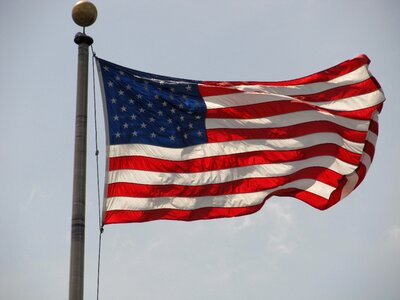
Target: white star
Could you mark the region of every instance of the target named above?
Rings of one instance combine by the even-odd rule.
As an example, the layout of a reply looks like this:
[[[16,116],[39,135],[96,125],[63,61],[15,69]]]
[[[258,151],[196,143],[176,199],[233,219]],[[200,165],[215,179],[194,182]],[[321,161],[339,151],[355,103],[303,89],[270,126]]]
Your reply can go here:
[[[197,115],[195,118],[198,120],[202,118],[201,117]]]
[[[115,78],[118,82],[119,81],[121,80],[120,76],[117,75]]]
[[[144,122],[142,123],[141,124],[141,128],[143,128],[143,129],[147,127],[147,126]]]
[[[165,107],[167,106],[167,102],[165,101],[161,104]]]
[[[143,96],[141,94],[137,94],[136,97],[138,99],[142,99]]]
[[[159,117],[160,116],[164,115],[163,114],[163,113],[160,109],[158,112]]]
[[[168,121],[169,124],[173,124],[171,123],[173,122],[171,118],[169,118]]]
[[[130,116],[132,120],[136,120],[136,118],[137,118],[135,114],[133,114]]]
[[[152,131],[151,136],[152,138],[156,138],[156,134],[153,132]]]
[[[116,138],[120,138],[121,136],[122,135],[118,132],[115,134]]]
[[[191,91],[192,88],[189,84],[187,87],[186,85],[186,90],[189,91]]]
[[[168,138],[172,141],[175,141],[175,136],[171,135],[173,136],[171,136]]]
[[[161,127],[159,128],[161,132],[165,132],[165,128],[163,127]]]
[[[108,80],[108,85],[109,87],[113,87],[113,82],[109,81]]]
[[[173,100],[174,99],[174,95],[171,94],[169,97],[169,99]]]
[[[180,120],[183,122],[185,118],[184,116],[180,116]]]
[[[128,84],[126,87],[127,90],[131,90],[131,85]]]
[[[182,109],[184,108],[184,106],[181,102],[181,104],[179,104],[179,108]]]
[[[119,120],[119,116],[117,115],[116,115],[113,117],[114,121],[118,121]]]
[[[121,75],[122,75],[126,74],[122,71],[119,71],[120,76]]]
[[[134,104],[134,100],[133,99],[129,99],[129,103],[132,104]]]
[[[124,106],[122,106],[121,109],[122,112],[126,112],[126,107]]]
[[[105,66],[102,68],[108,72],[109,71],[109,67],[107,66]]]
[[[149,120],[151,123],[155,122],[155,120],[152,116]]]
[[[150,109],[153,105],[150,101],[147,105]]]
[[[141,113],[145,112],[145,109],[144,108],[140,108],[139,110]]]
[[[111,101],[112,104],[116,104],[117,100],[114,98],[112,98]]]
[[[188,99],[188,96],[187,95],[183,95],[183,99]]]
[[[129,127],[128,123],[124,123],[123,125],[124,129],[127,129]]]
[[[186,133],[183,135],[185,140],[186,139],[188,138],[188,135]]]
[[[154,99],[158,100],[159,99],[159,95],[155,95],[154,98]]]
[[[137,131],[133,131],[132,134],[132,136],[137,136]]]
[[[173,94],[175,92],[175,88],[171,87],[170,90]]]
[[[188,125],[190,129],[193,129],[193,125],[194,124],[190,123]]]
[[[174,108],[170,108],[172,109],[170,110],[172,114],[175,114],[176,110]]]
[[[197,134],[200,138],[202,136],[202,132],[199,130],[197,133]]]
[[[118,94],[122,96],[123,94],[124,96],[124,92],[121,90],[120,89],[118,93],[120,93]]]
[[[176,127],[177,131],[181,131],[181,127],[179,126]]]

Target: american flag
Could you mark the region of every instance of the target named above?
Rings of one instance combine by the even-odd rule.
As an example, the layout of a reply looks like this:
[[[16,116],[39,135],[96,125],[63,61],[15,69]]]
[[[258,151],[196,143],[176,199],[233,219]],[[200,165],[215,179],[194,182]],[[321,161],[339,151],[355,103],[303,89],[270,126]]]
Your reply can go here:
[[[369,60],[367,56],[362,55],[325,70],[299,79],[276,82],[225,82],[188,80],[157,75],[134,70],[97,58],[106,119],[107,137],[107,169],[103,224],[150,221],[160,219],[183,220],[187,221],[238,216],[253,213],[260,209],[268,198],[274,195],[295,197],[319,209],[327,209],[347,195],[361,183],[373,159],[378,131],[378,115],[383,105],[384,95],[378,83],[368,70]]]

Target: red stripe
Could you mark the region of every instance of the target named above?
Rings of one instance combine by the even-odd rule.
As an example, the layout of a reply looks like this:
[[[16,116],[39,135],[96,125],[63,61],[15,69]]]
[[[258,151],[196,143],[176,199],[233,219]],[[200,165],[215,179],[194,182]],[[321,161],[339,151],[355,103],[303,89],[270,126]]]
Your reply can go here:
[[[375,148],[374,144],[370,143],[372,142],[366,141],[365,144],[363,152],[369,155],[371,159],[372,160],[374,156],[375,152]]]
[[[281,192],[276,196],[283,196],[294,197],[308,204],[313,207],[321,210],[325,210],[327,206],[327,203],[329,203],[329,200],[317,195],[310,192],[297,189],[293,189],[286,192]]]
[[[325,207],[321,209],[327,209],[332,206],[334,205],[341,200],[342,191],[347,182],[347,176],[343,176],[339,182],[337,187],[332,193],[330,197],[329,201],[327,201]]]
[[[208,119],[230,119],[234,118],[241,119],[247,119],[268,117],[281,115],[295,112],[317,110],[321,112],[326,112],[335,115],[349,118],[365,120],[369,120],[374,112],[378,109],[379,105],[374,106],[357,110],[347,111],[338,111],[319,107],[309,103],[299,102],[295,100],[289,101],[279,101],[262,103],[225,108],[208,109],[206,113]]]
[[[365,177],[367,172],[367,169],[365,165],[364,164],[360,164],[359,168],[357,168],[356,172],[357,172],[359,179],[355,187],[354,188],[354,189],[358,187],[361,183]]]
[[[368,79],[354,84],[343,86],[338,87],[313,94],[292,96],[290,96],[298,99],[309,102],[321,102],[338,100],[370,93],[380,89],[380,86],[378,82],[372,78],[368,78]]]
[[[370,119],[373,112],[377,109],[379,105],[359,110],[341,112],[334,110],[319,108],[312,104],[313,102],[328,101],[335,101],[346,98],[363,95],[375,91],[379,88],[379,84],[371,78],[359,83],[329,90],[319,93],[311,95],[306,95],[292,96],[292,97],[306,102],[299,102],[295,100],[287,100],[268,102],[255,104],[243,105],[234,107],[207,109],[207,118],[257,118],[273,116],[299,111],[314,109],[318,109],[330,112],[333,114],[360,119]]]
[[[345,176],[339,184],[339,185],[336,190],[332,193],[331,198],[332,198],[328,203],[326,208],[328,208],[332,206],[338,202],[341,198],[342,191],[344,187],[347,182],[347,176]],[[367,172],[367,167],[362,163],[360,163],[358,167],[355,171],[356,172],[358,176],[358,180],[356,184],[353,189],[353,190],[359,186],[365,177]],[[365,146],[363,151],[364,153],[369,155],[371,159],[371,163],[372,162],[374,155],[375,151],[375,147],[371,142],[367,141],[366,140]],[[375,127],[378,125],[375,121],[371,120],[370,130]]]
[[[361,55],[353,59],[348,60],[328,69],[311,75],[296,79],[292,80],[282,81],[269,82],[249,81],[233,81],[227,82],[207,81],[203,81],[199,86],[200,91],[201,93],[203,85],[224,87],[229,87],[241,85],[257,85],[278,86],[295,85],[299,85],[319,82],[328,81],[351,72],[359,68],[364,65],[368,65],[370,62],[369,58],[365,55]]]
[[[234,87],[227,87],[211,85],[205,85],[200,83],[198,86],[198,90],[200,94],[202,97],[215,96],[222,95],[240,93],[245,92]]]
[[[378,122],[377,122],[373,120],[371,120],[369,131],[370,131],[375,134],[378,135],[379,127],[379,126]]]
[[[145,170],[159,172],[175,172],[179,173],[200,172],[253,165],[258,164],[276,163],[293,161],[305,159],[317,156],[329,156],[336,157],[348,163],[355,165],[359,162],[361,155],[349,151],[334,144],[322,144],[302,149],[282,151],[272,150],[258,151],[234,154],[200,158],[183,161],[172,161],[140,156],[127,156],[110,158],[109,163],[109,171],[124,169],[128,169]]]
[[[126,210],[111,210],[105,212],[104,224],[136,222],[143,222],[157,220],[173,220],[190,221],[207,219],[235,217],[254,213],[261,209],[267,199],[274,195],[276,196],[295,197],[314,207],[322,210],[327,208],[327,200],[315,194],[297,189],[283,189],[273,194],[269,195],[264,201],[259,204],[254,206],[226,208],[218,207],[208,207],[191,210],[169,209],[140,210],[136,211]]]
[[[333,186],[337,186],[338,182],[343,176],[333,171],[322,167],[309,167],[289,175],[285,176],[262,178],[251,178],[243,179],[227,182],[196,186],[180,185],[168,184],[170,185],[153,185],[130,183],[113,183],[108,185],[108,190],[107,197],[142,197],[146,198],[167,197],[190,197],[213,196],[217,196],[229,194],[235,194],[257,192],[274,188],[301,179],[314,179]]]
[[[217,207],[207,208],[203,208],[192,210],[164,209],[137,211],[114,210],[105,212],[104,220],[104,224],[106,224],[136,222],[143,222],[157,220],[173,220],[190,221],[206,219],[210,219],[228,217],[235,217],[255,213],[262,207],[264,203],[250,207],[228,208],[221,208]]]
[[[372,142],[368,141],[366,141],[364,149],[364,153],[370,156],[371,161],[371,163],[373,159],[375,154],[375,150],[376,150],[375,146]],[[359,177],[359,179],[356,185],[356,188],[362,182],[366,175],[368,169],[367,168],[362,162],[359,167],[358,167],[356,171]],[[372,131],[376,130],[376,134],[378,134],[378,123],[372,120],[371,122],[370,129]]]
[[[286,100],[260,103],[256,104],[243,105],[234,107],[207,109],[207,118],[258,118],[290,113],[292,112],[308,110],[317,108],[311,103],[325,101],[323,102],[334,101],[350,97],[358,96],[376,91],[379,87],[375,83],[375,81],[371,79],[352,85],[340,87],[312,95],[298,96],[292,96],[292,97],[306,102],[301,102],[294,100]],[[364,115],[363,119],[369,119],[372,112],[376,110],[375,106],[372,108],[365,111],[369,113]],[[350,117],[355,113],[350,112],[344,112]],[[336,110],[326,110],[335,114],[336,114]]]
[[[356,172],[359,178],[357,183],[355,187],[354,188],[358,187],[361,183],[365,177],[367,172],[368,171],[367,166],[362,163],[361,162],[359,166],[356,170]],[[364,153],[370,156],[371,161],[371,163],[373,159],[375,154],[375,146],[372,142],[368,141],[366,141],[364,149]],[[377,131],[377,128],[376,128],[378,124],[374,121],[372,120],[370,127],[370,131],[372,129],[376,129]]]
[[[292,138],[314,133],[329,132],[336,133],[348,140],[361,143],[364,142],[366,136],[366,132],[351,130],[331,122],[325,121],[316,121],[302,124],[276,128],[263,128],[241,129],[207,129],[208,142],[219,142],[252,139],[281,139]]]
[[[335,111],[327,109],[323,109],[326,111],[338,116],[362,120],[367,120],[371,119],[372,114],[376,112],[382,104],[378,104],[378,105],[358,110],[348,111]]]
[[[260,103],[233,107],[221,108],[207,109],[206,114],[206,118],[226,119],[233,118],[247,119],[267,117],[285,114],[300,111],[312,110],[316,109],[314,105],[294,100],[282,100],[284,101],[279,101]]]

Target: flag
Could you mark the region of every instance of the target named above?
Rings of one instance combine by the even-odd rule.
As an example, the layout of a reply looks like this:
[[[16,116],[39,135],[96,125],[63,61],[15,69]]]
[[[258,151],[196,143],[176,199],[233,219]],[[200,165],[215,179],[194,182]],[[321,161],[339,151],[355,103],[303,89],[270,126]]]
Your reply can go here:
[[[380,86],[368,69],[370,61],[365,54],[320,72],[294,80],[275,82],[241,81],[202,81],[174,78],[137,71],[97,58],[97,62],[102,90],[107,132],[107,168],[103,220],[104,224],[148,221],[160,219],[181,220],[187,221],[238,216],[257,212],[272,195],[294,197],[322,210],[329,208],[355,189],[364,178],[373,158],[378,131],[378,116],[385,98]]]

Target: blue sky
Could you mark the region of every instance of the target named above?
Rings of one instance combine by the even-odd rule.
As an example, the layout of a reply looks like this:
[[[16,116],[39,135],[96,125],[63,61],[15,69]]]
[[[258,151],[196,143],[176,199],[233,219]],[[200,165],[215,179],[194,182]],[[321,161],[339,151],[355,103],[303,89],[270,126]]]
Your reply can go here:
[[[95,1],[99,13],[98,21],[86,30],[95,40],[94,47],[99,57],[139,70],[184,78],[212,80],[285,80],[314,73],[362,53],[367,54],[372,61],[370,69],[383,87],[387,100],[380,118],[380,133],[374,162],[362,185],[343,201],[327,211],[318,211],[295,199],[271,198],[260,212],[246,217],[188,223],[165,221],[136,224],[107,226],[103,238],[100,299],[381,299],[394,300],[400,298],[400,197],[398,193],[400,158],[400,143],[398,136],[400,61],[400,2],[392,0],[366,1],[269,0],[139,1]],[[0,198],[3,210],[0,220],[0,299],[68,299],[68,288],[77,53],[73,38],[79,30],[70,17],[74,1],[16,1],[0,2],[0,131],[3,139],[0,150],[2,164]],[[90,89],[89,98],[87,209],[85,297],[94,299],[96,292],[97,235],[98,231],[94,145],[93,94]],[[99,116],[100,164],[101,177],[104,178],[104,132],[100,94],[97,90]]]

